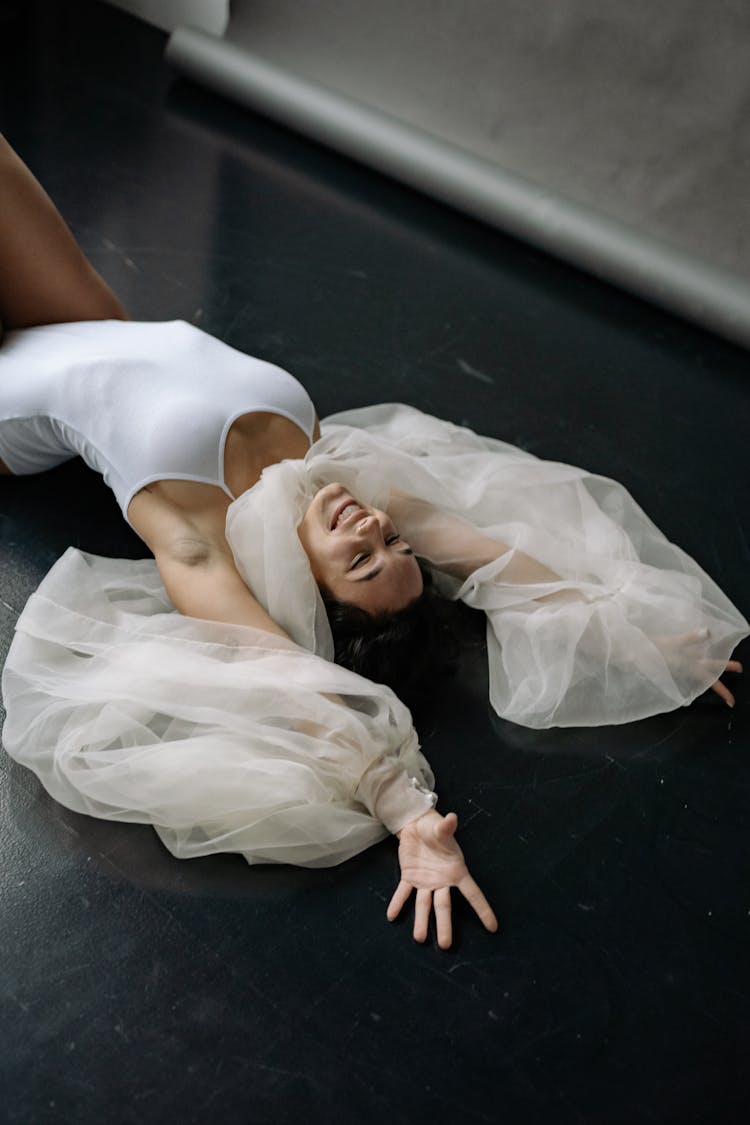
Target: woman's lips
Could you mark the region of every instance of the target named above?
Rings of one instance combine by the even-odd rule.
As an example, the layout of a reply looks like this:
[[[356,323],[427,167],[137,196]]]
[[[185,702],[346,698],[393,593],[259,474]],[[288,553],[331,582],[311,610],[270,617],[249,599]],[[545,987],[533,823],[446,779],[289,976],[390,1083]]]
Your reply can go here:
[[[338,527],[346,527],[354,520],[361,518],[367,514],[352,497],[347,497],[344,501],[339,504],[335,510],[330,526],[330,530],[337,530]],[[338,524],[339,517],[345,509],[353,504],[358,506],[341,524]]]
[[[347,496],[337,506],[334,511],[329,528],[329,530],[334,530],[336,527],[338,519],[341,513],[346,507],[354,502],[352,498]]]

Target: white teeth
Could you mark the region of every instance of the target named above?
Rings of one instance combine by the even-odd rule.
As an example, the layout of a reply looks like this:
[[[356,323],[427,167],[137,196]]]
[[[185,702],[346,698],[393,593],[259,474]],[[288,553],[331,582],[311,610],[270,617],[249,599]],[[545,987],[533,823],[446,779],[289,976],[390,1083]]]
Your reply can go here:
[[[358,510],[358,505],[355,503],[349,503],[338,516],[335,527],[338,527],[342,521],[354,512]]]

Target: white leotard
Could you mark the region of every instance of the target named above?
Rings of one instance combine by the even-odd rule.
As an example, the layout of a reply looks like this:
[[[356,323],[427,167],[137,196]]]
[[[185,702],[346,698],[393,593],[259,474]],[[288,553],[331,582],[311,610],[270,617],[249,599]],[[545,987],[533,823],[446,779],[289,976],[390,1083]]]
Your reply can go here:
[[[7,333],[0,348],[0,456],[13,474],[39,473],[79,454],[111,487],[127,519],[128,504],[138,490],[156,480],[179,479],[215,484],[231,497],[224,476],[224,446],[230,426],[242,414],[259,411],[281,415],[295,422],[312,441],[316,410],[306,391],[290,374],[275,365],[246,355],[183,321],[151,323],[112,320],[46,325]]]

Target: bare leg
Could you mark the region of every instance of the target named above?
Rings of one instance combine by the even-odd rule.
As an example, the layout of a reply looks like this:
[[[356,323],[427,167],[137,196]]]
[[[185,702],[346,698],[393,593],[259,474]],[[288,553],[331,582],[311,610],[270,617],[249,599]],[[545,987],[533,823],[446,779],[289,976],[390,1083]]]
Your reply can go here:
[[[105,319],[127,319],[127,314],[115,295],[86,259],[56,208],[41,186],[4,138],[0,134],[0,342],[4,331],[50,323]],[[0,473],[9,473],[7,467],[0,459]]]
[[[127,319],[127,314],[115,295],[86,259],[56,208],[41,186],[4,138],[0,134],[0,331],[51,323],[106,319]]]

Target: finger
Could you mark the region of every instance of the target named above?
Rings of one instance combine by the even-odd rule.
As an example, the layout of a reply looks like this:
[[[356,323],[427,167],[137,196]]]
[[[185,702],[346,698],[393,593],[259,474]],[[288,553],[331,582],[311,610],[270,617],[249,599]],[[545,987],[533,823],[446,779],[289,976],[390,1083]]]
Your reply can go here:
[[[452,812],[446,815],[441,822],[436,825],[436,836],[442,840],[446,840],[455,835],[458,824],[458,818],[456,813]]]
[[[735,660],[731,660],[727,662],[725,667],[725,671],[736,673],[743,673],[743,666],[741,662]]]
[[[391,899],[387,909],[387,917],[389,921],[393,921],[397,917],[410,895],[413,888],[410,884],[402,880],[399,884]]]
[[[438,938],[438,944],[441,949],[448,949],[452,943],[452,917],[450,887],[444,887],[436,891],[434,895],[434,909],[436,921]]]
[[[717,681],[711,688],[728,706],[733,708],[735,704],[735,700],[733,695],[725,685],[721,681]]]
[[[672,636],[667,639],[675,643],[684,644],[707,639],[710,635],[708,628],[703,627],[681,634]]]
[[[486,928],[491,932],[496,932],[499,927],[497,918],[483,893],[471,876],[467,874],[458,885],[461,892],[473,908]]]
[[[415,940],[421,943],[425,941],[428,935],[429,922],[432,900],[432,893],[430,890],[420,889],[417,893],[415,909],[415,918],[413,935]]]

